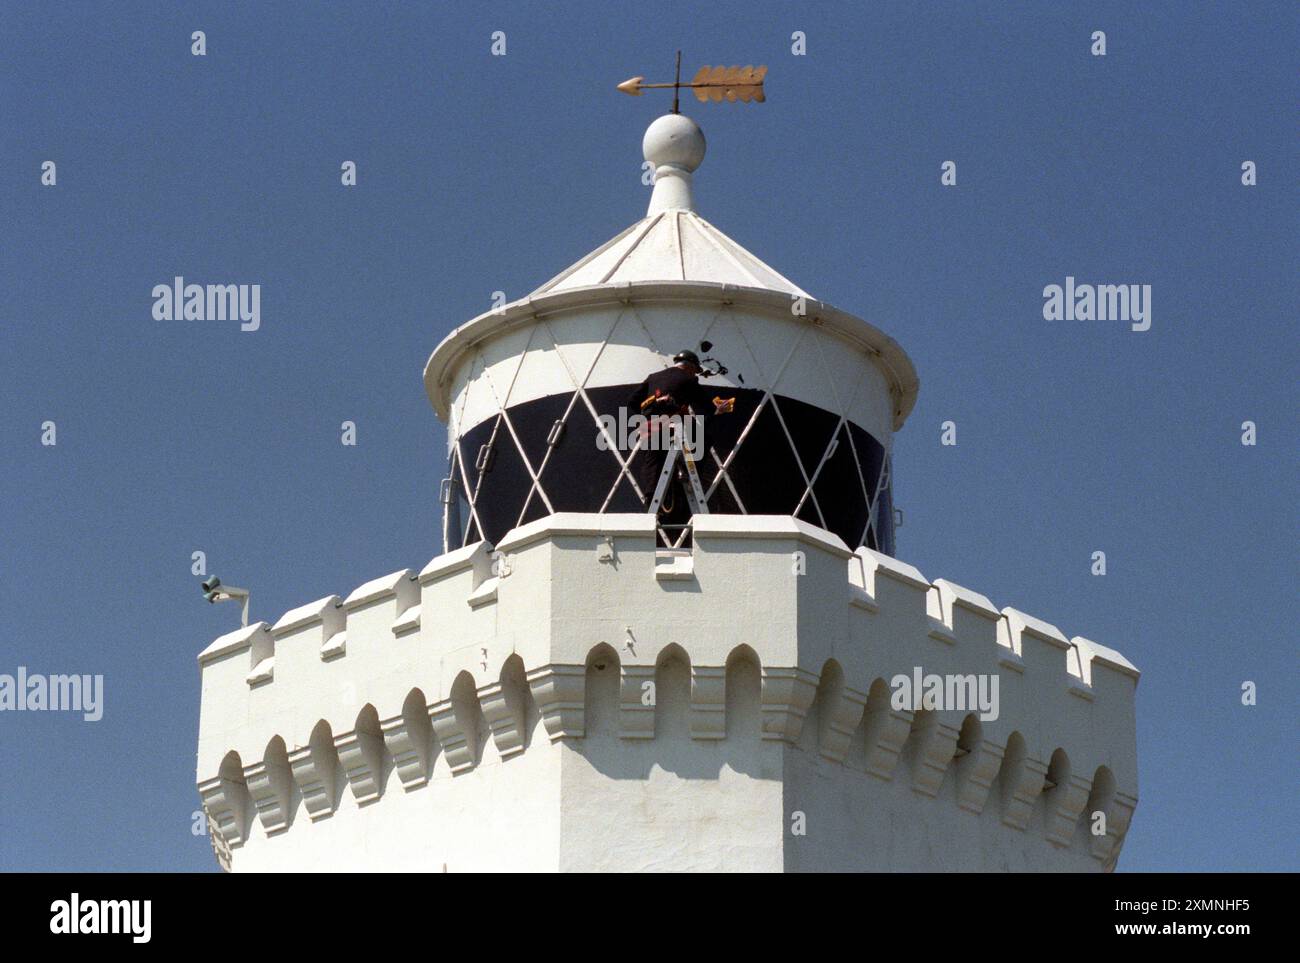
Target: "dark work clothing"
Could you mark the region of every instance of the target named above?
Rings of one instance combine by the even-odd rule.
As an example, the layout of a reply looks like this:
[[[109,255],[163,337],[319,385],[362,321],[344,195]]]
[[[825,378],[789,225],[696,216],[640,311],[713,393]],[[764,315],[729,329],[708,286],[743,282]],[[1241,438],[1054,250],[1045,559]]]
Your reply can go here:
[[[688,406],[696,414],[707,417],[714,413],[713,391],[700,384],[697,376],[679,367],[671,367],[652,374],[641,383],[629,400],[628,409],[629,416],[635,414],[686,414]],[[663,399],[642,407],[648,399],[655,396]]]
[[[714,390],[700,384],[697,375],[675,366],[651,374],[636,388],[627,405],[629,417],[638,413],[648,418],[658,415],[697,415],[707,419],[714,414]],[[644,441],[630,466],[644,497],[644,502],[648,508],[666,459],[663,443],[652,449],[646,449]],[[689,511],[675,484],[670,484],[665,494],[665,505],[660,508],[666,522],[685,522],[689,517]]]

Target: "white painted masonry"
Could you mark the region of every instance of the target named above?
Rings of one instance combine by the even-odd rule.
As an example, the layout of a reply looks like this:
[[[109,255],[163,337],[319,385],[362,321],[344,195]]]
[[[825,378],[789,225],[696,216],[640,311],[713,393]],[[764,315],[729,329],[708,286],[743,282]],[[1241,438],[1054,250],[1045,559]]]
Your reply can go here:
[[[400,571],[217,639],[199,655],[203,685],[196,779],[203,804],[237,871],[421,870],[425,871],[924,870],[1095,871],[1114,869],[1138,796],[1134,706],[1138,671],[1118,653],[941,579],[931,583],[914,568],[788,516],[695,515],[689,551],[657,550],[653,515],[558,513],[436,558],[418,572]],[[532,294],[462,324],[437,347],[424,369],[425,390],[453,440],[510,405],[587,388],[636,384],[680,349],[708,338],[734,371],[709,385],[753,388],[820,406],[870,431],[886,451],[917,400],[918,378],[903,348],[872,324],[811,297],[694,213],[691,176],[704,157],[703,133],[685,117],[653,124],[643,147],[658,179],[647,216]],[[920,669],[926,674],[996,678],[997,712],[893,708],[889,681]]]
[[[405,571],[367,584],[341,602],[333,596],[218,639],[199,656],[204,681],[197,774],[204,805],[232,849],[234,870],[1059,870],[1111,869],[1138,798],[1133,703],[1138,673],[1120,654],[939,579],[932,584],[911,566],[863,548],[852,554],[836,537],[787,516],[697,517],[694,549],[684,558],[656,551],[651,518],[643,515],[555,515],[515,530],[496,548],[510,558],[506,576],[492,576],[488,545],[480,543],[435,559],[417,576]],[[981,725],[968,713],[891,711],[886,681],[919,663],[938,673],[997,673],[1001,681],[1001,716]],[[1106,813],[1106,836],[1089,834],[1093,811]],[[792,575],[793,552],[805,552],[807,575]],[[655,682],[656,706],[642,705],[645,681]],[[805,814],[807,835],[791,835],[795,813]],[[613,558],[598,560],[606,535],[614,541]]]

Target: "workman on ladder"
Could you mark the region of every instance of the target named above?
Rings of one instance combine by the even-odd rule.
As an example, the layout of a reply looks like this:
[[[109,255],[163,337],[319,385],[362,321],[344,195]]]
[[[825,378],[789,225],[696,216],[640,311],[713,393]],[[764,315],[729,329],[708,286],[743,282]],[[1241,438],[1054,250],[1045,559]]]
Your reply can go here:
[[[631,467],[641,489],[648,509],[664,466],[669,444],[669,424],[667,416],[677,415],[684,419],[693,415],[702,417],[733,412],[735,398],[711,397],[710,390],[698,382],[704,370],[696,353],[690,350],[682,350],[673,357],[673,366],[649,375],[637,388],[629,400],[630,414],[642,414],[648,421]],[[674,487],[670,484],[660,513],[677,515],[676,502],[671,495]]]

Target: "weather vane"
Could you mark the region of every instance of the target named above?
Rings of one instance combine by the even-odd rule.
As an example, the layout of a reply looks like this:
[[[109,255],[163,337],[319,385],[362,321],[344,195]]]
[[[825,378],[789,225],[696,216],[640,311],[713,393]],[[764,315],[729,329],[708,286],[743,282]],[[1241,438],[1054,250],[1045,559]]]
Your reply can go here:
[[[767,70],[766,66],[701,67],[690,83],[681,83],[681,52],[677,51],[676,72],[674,83],[645,83],[643,77],[637,76],[618,84],[616,88],[632,96],[639,96],[644,89],[672,88],[674,93],[673,114],[679,113],[679,93],[682,88],[692,89],[699,102],[721,102],[724,98],[730,102],[764,102],[763,81]]]

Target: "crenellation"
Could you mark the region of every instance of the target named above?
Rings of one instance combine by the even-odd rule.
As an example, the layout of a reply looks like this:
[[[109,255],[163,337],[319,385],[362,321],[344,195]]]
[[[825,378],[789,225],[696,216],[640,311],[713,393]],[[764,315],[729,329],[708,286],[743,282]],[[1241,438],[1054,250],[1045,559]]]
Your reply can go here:
[[[432,561],[417,575],[406,569],[366,583],[341,600],[332,595],[214,641],[200,656],[204,688],[198,771],[203,802],[226,841],[237,849],[251,832],[274,839],[298,833],[292,811],[300,804],[310,824],[382,802],[388,782],[400,798],[439,780],[482,779],[484,756],[510,768],[542,751],[529,740],[532,718],[565,758],[589,752],[589,668],[597,662],[616,667],[610,722],[618,745],[652,751],[668,738],[653,694],[665,659],[685,664],[689,690],[683,734],[697,753],[728,752],[735,739],[728,666],[740,656],[757,667],[754,717],[765,751],[815,757],[831,779],[902,785],[919,798],[979,817],[996,805],[996,822],[1070,852],[1095,811],[1107,812],[1106,836],[1087,839],[1088,859],[1111,867],[1137,800],[1133,700],[1138,671],[1118,653],[1012,608],[999,611],[982,595],[863,548],[854,554],[798,521],[748,518],[756,532],[741,536],[734,518],[696,536],[689,579],[658,580],[653,534],[638,517],[555,516],[523,527],[493,572],[493,550],[481,542]],[[928,673],[995,674],[1001,682],[998,718],[980,721],[973,712],[901,708],[892,704],[890,679],[919,665]],[[251,689],[245,675],[269,660],[276,668]],[[473,609],[465,603],[487,584],[495,598]],[[803,575],[788,568],[795,551],[806,553]],[[418,613],[404,634],[393,628],[412,612]],[[675,593],[672,607],[657,604],[665,592]],[[258,761],[226,766],[230,756]],[[336,657],[321,655],[342,638]]]
[[[322,633],[325,639],[342,628],[343,614],[338,611],[342,606],[342,600],[335,594],[292,609],[283,615],[271,627],[272,637],[279,639],[319,623],[324,626]]]
[[[1006,644],[1022,659],[1026,658],[1025,638],[1040,640],[1063,651],[1069,648],[1069,641],[1056,626],[1011,607],[1005,607],[1002,612],[1007,624]]]
[[[929,610],[930,583],[912,566],[864,548],[859,548],[857,554],[861,561],[865,590],[874,604],[874,610],[853,607],[849,634],[843,646],[832,653],[841,662],[850,678],[872,674],[874,665],[897,665],[895,671],[909,674],[920,653],[928,653],[926,668],[932,663],[944,663],[952,657],[950,647],[929,642],[933,626]]]
[[[999,622],[1003,619],[1003,615],[987,597],[939,577],[933,583],[933,592],[930,597],[934,600],[938,610],[936,617],[948,631],[957,644],[971,648],[994,652],[997,639]]]
[[[356,589],[344,600],[342,608],[347,624],[345,635],[351,635],[354,646],[377,646],[379,651],[374,654],[387,654],[391,649],[394,637],[418,627],[420,598],[420,587],[415,573],[408,568],[366,583]]]
[[[481,541],[470,544],[435,557],[422,568],[418,576],[418,582],[423,587],[439,583],[465,572],[470,573],[470,589],[489,576],[491,568],[491,547]]]
[[[273,643],[269,634],[270,625],[259,621],[249,626],[243,627],[219,637],[201,652],[198,657],[199,664],[204,667],[211,666],[232,655],[245,654],[250,656],[245,668],[250,668],[263,659],[273,654]]]
[[[274,680],[275,656],[270,656],[259,661],[254,666],[245,676],[245,682],[251,690]]]
[[[497,602],[497,590],[501,580],[501,576],[493,575],[484,580],[478,587],[473,590],[465,600],[472,610]]]
[[[223,693],[231,691],[237,684],[246,688],[272,679],[274,666],[274,643],[268,623],[258,622],[220,637],[198,655],[204,686]],[[206,699],[201,707],[201,717],[204,708],[211,708]]]
[[[346,651],[346,613],[338,596],[329,596],[292,610],[281,617],[271,628],[276,669],[282,676],[308,679],[320,673],[319,664],[338,658]]]
[[[422,604],[418,602],[399,612],[391,627],[394,637],[401,638],[410,633],[418,631],[421,625]]]
[[[864,588],[873,599],[878,599],[882,589],[880,581],[881,576],[907,587],[918,590],[922,593],[921,600],[923,604],[928,604],[928,594],[933,586],[914,566],[892,557],[863,546],[858,548],[854,554],[860,559]],[[904,593],[904,597],[912,598],[911,593]]]
[[[1140,675],[1137,669],[1125,658],[1115,650],[1080,636],[1076,636],[1071,641],[1076,650],[1081,678],[1089,687],[1093,685],[1094,667],[1101,670],[1101,677],[1108,680],[1113,679],[1113,674],[1136,682]]]
[[[1134,667],[1117,653],[894,558],[893,437],[914,405],[919,381],[903,349],[871,325],[810,296],[696,215],[686,184],[706,148],[699,128],[677,112],[650,125],[643,152],[676,188],[655,193],[649,216],[529,295],[489,310],[451,332],[425,365],[425,391],[449,429],[442,554],[416,572],[405,568],[218,639],[199,656],[203,692],[196,778],[216,836],[231,843],[233,869],[488,870],[1086,870],[1113,869],[1137,801]],[[603,415],[677,350],[717,346],[718,364],[700,371],[735,408],[703,459],[719,498],[692,512],[686,548],[660,549],[660,518],[638,507],[614,472],[624,461]],[[593,415],[605,445],[590,445]]]
[[[492,548],[488,543],[480,541],[432,559],[419,573],[418,582],[420,589],[420,636],[436,635],[445,623],[452,622],[463,629],[473,629],[482,632],[483,619],[494,617],[494,610],[476,611],[467,602],[483,584],[492,578]],[[445,691],[449,690],[449,681]]]
[[[349,614],[378,602],[390,599],[394,600],[394,613],[400,613],[410,606],[418,602],[419,596],[416,573],[410,569],[404,569],[367,582],[352,591],[343,602],[343,607]]]

